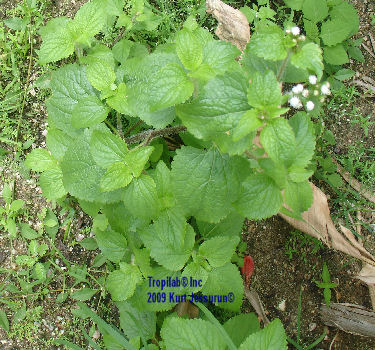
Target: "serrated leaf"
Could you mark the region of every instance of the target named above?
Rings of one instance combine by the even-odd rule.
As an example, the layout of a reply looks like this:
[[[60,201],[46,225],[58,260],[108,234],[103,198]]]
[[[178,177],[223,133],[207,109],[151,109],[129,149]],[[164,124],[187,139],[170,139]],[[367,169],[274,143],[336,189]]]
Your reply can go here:
[[[207,240],[199,246],[199,254],[208,260],[209,264],[213,267],[219,267],[224,265],[229,262],[239,242],[239,237],[214,237],[214,238]]]
[[[14,200],[13,202],[12,200],[9,210],[12,212],[17,212],[22,208],[24,207],[25,203],[25,201],[21,200]]]
[[[33,274],[34,274],[37,280],[44,281],[47,277],[47,272],[43,264],[41,263],[36,263],[33,270]]]
[[[354,47],[350,46],[349,48],[348,46],[348,53],[350,56],[352,58],[360,62],[364,62],[365,60],[363,55],[361,51],[358,47]]]
[[[214,268],[209,272],[207,281],[202,290],[202,295],[227,295],[232,292],[234,297],[232,302],[222,303],[215,303],[217,306],[234,311],[239,311],[242,304],[243,294],[243,280],[239,271],[236,265],[228,263],[223,266],[216,268]]]
[[[354,76],[356,72],[350,69],[342,69],[340,70],[334,74],[335,79],[337,79],[341,81],[344,81],[349,79]]]
[[[220,333],[214,325],[207,321],[199,319],[194,319],[188,320],[175,317],[170,317],[165,321],[161,330],[161,335],[167,350],[173,350],[177,349],[182,350],[209,350],[213,349],[218,350],[224,350],[227,348],[225,342]]]
[[[287,50],[284,45],[284,34],[282,30],[276,25],[273,24],[266,27],[262,27],[259,31],[252,35],[250,42],[248,45],[249,50],[254,54],[267,60],[277,61],[285,59],[287,56]],[[272,47],[272,50],[269,48]]]
[[[99,291],[89,288],[85,287],[71,294],[71,296],[74,300],[85,301],[91,299],[93,295],[94,295]]]
[[[224,76],[219,76],[211,80],[200,90],[199,97],[191,103],[186,103],[177,107],[177,113],[183,123],[193,135],[200,139],[211,139],[216,136],[220,136],[235,126],[243,113],[250,109],[247,100],[247,83],[246,78],[241,74],[233,73],[229,73]]]
[[[77,131],[72,128],[71,119],[74,107],[79,100],[90,95],[94,95],[94,91],[86,77],[85,67],[81,67],[75,64],[76,65],[67,65],[60,68],[52,73],[51,87],[52,93],[52,97],[48,99],[46,103],[47,107],[49,121],[56,127],[69,135],[77,135]]]
[[[126,336],[130,339],[139,336],[144,339],[147,340],[154,338],[156,330],[156,314],[152,312],[146,311],[141,311],[135,308],[128,302],[118,302],[116,304],[119,310],[120,314],[120,324]]]
[[[297,183],[291,182],[287,184],[284,195],[285,197],[285,203],[292,209],[295,214],[299,215],[310,208],[312,204],[313,200],[312,188],[308,181],[306,181]]]
[[[340,20],[345,23],[345,26],[350,28],[350,31],[349,36],[351,36],[359,31],[359,19],[358,14],[355,8],[352,4],[345,1],[344,1],[339,4],[333,7],[331,11],[330,10],[330,15],[333,20]]]
[[[106,172],[103,176],[100,181],[100,187],[103,192],[107,192],[111,191],[125,187],[132,181],[133,177],[131,170],[127,165],[121,162],[117,162],[112,164],[108,167]]]
[[[74,39],[71,32],[67,30],[67,26],[71,23],[72,20],[65,17],[60,17],[50,20],[47,25],[40,29],[40,33],[42,38],[42,44],[40,49],[38,53],[39,59],[39,64],[46,64],[52,62],[57,61],[63,58],[69,57],[74,51]]]
[[[306,44],[296,53],[291,57],[291,63],[296,67],[302,69],[308,70],[315,73],[320,81],[323,72],[322,51],[318,45],[310,42]]]
[[[349,59],[346,51],[343,45],[339,44],[331,47],[327,47],[329,46],[324,47],[324,59],[327,63],[335,65],[341,65],[345,64],[349,62]]]
[[[55,167],[57,168],[47,170],[42,173],[39,179],[39,184],[45,197],[50,200],[55,200],[64,197],[67,193],[66,189],[64,188],[62,171],[60,167]]]
[[[186,223],[185,217],[172,209],[163,211],[154,223],[141,232],[141,238],[146,247],[150,249],[150,255],[161,265],[170,270],[175,271],[181,270],[184,265],[190,256],[195,242],[195,233],[192,227]]]
[[[303,2],[306,0],[284,0],[284,3],[289,7],[294,10],[299,11],[302,9]]]
[[[320,37],[322,38],[325,45],[329,46],[333,46],[342,42],[349,37],[351,31],[351,27],[346,25],[345,21],[341,19],[332,19],[334,20],[327,21],[322,24]]]
[[[268,107],[274,106],[276,107],[281,104],[281,97],[282,97],[280,85],[272,71],[270,71],[265,74],[256,73],[253,78],[248,89],[248,101],[250,105],[256,108],[263,110],[263,109],[267,110]]]
[[[29,168],[35,171],[41,172],[56,167],[56,161],[52,155],[45,149],[41,148],[36,148],[38,149],[33,149],[31,153],[28,154],[25,161],[25,165]]]
[[[256,332],[260,330],[259,322],[256,314],[252,313],[246,313],[244,314],[237,315],[231,318],[223,324],[224,329],[228,334],[236,346],[239,347],[244,340],[251,334]]]
[[[112,300],[117,301],[124,301],[131,297],[134,293],[136,286],[141,282],[142,276],[137,266],[132,265],[122,262],[120,264],[120,269],[112,272],[108,275],[106,283],[106,287],[112,296]]]
[[[188,29],[183,29],[177,33],[175,40],[176,44],[176,51],[181,61],[185,67],[190,70],[195,70],[202,63],[203,55],[203,48],[198,38],[194,33],[187,30]]]
[[[46,137],[46,144],[48,148],[51,153],[56,159],[61,160],[65,154],[66,150],[72,142],[73,138],[69,136],[69,135],[58,129],[54,128],[50,128]]]
[[[313,156],[315,147],[315,143],[314,126],[307,114],[303,112],[299,112],[289,119],[289,123],[293,130],[295,136],[296,142],[296,148],[297,150],[293,164],[294,166],[305,167],[309,163]]]
[[[312,170],[305,170],[304,168],[296,166],[293,166],[288,169],[288,174],[290,178],[293,182],[302,182],[309,179],[313,174],[315,172]]]
[[[207,151],[197,149],[190,147],[182,147],[177,153],[172,164],[172,177],[174,193],[179,205],[186,215],[194,215],[197,219],[209,222],[218,222],[226,216],[231,207],[231,201],[236,200],[234,199],[238,184],[235,178],[231,172],[229,156],[221,154],[217,149],[211,149]]]
[[[190,282],[192,277],[194,280],[201,281],[201,286],[197,285],[196,287],[192,285],[188,285],[187,292],[192,293],[196,293],[202,289],[206,282],[208,278],[208,273],[199,263],[195,262],[190,262],[192,263],[187,264],[184,269],[182,273],[182,277],[187,277]]]
[[[119,233],[111,230],[105,231],[97,230],[95,235],[97,244],[102,253],[107,259],[116,263],[119,263],[124,256],[126,252],[127,248],[127,241],[125,237]]]
[[[0,310],[0,327],[4,329],[7,332],[9,332],[9,322],[7,316],[3,310]]]
[[[109,112],[109,109],[95,96],[89,96],[80,100],[74,107],[71,121],[74,128],[84,128],[93,126],[102,122],[106,119]]]
[[[111,66],[107,63],[101,60],[97,59],[89,63],[86,69],[87,78],[93,87],[98,90],[101,91],[108,89],[111,89],[112,84],[115,82],[116,78],[115,72]]]
[[[148,219],[156,216],[159,210],[158,204],[159,206],[155,182],[150,176],[142,174],[139,178],[136,178],[126,187],[123,198],[125,206],[133,216],[142,218],[144,219]]]
[[[278,318],[269,323],[264,329],[252,334],[243,342],[239,348],[239,350],[287,350],[287,343],[285,331],[281,322]]]
[[[21,235],[26,239],[32,240],[41,236],[41,234],[37,232],[33,229],[29,225],[25,223],[21,223],[20,226]]]
[[[328,15],[328,7],[326,1],[327,0],[305,0],[302,5],[302,9],[304,16],[305,17],[315,23],[319,22],[325,19]]]
[[[102,167],[107,168],[114,163],[122,161],[126,155],[128,151],[127,145],[120,137],[109,132],[105,132],[97,130],[95,130],[92,134],[90,142],[90,148],[92,156],[96,163]]]
[[[292,128],[289,124],[288,121],[282,118],[279,118],[274,121],[266,126],[262,131],[260,137],[260,141],[266,151],[271,159],[273,159],[276,163],[281,162],[288,166],[292,164],[296,157],[296,139]]]
[[[316,23],[313,22],[305,18],[304,19],[304,26],[306,33],[307,37],[313,40],[319,37],[319,29]]]
[[[264,175],[258,174],[260,175],[252,175],[242,184],[243,188],[242,194],[239,200],[234,205],[238,211],[249,219],[262,219],[270,217],[278,213],[283,202],[281,193],[279,188],[272,179]]]
[[[4,186],[2,192],[2,197],[4,201],[8,204],[11,203],[12,199],[12,191],[8,183],[4,183]]]
[[[126,39],[122,39],[122,40],[115,44],[112,50],[115,59],[120,63],[124,63],[128,57],[131,49],[134,43],[134,42],[131,41]]]
[[[120,83],[117,88],[113,96],[109,97],[106,101],[109,106],[114,109],[118,112],[122,114],[130,114],[130,112],[127,100],[127,88],[125,84],[124,83]]]

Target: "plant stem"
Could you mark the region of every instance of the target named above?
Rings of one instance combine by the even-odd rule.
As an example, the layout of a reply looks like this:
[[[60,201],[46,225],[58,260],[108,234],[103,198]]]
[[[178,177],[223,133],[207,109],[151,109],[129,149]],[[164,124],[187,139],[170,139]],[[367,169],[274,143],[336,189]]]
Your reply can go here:
[[[138,122],[133,125],[125,132],[123,136],[126,137],[135,129],[143,123],[142,119],[141,121],[140,119]]]
[[[128,144],[134,144],[140,142],[146,139],[148,143],[153,139],[155,138],[167,136],[180,133],[180,132],[184,132],[188,129],[184,126],[180,125],[180,126],[173,127],[169,127],[164,129],[156,130],[148,130],[127,138],[126,137],[125,142]]]
[[[118,135],[121,137],[123,137],[123,127],[121,119],[121,117],[120,113],[117,112],[116,114],[117,122]]]
[[[282,63],[282,64],[278,72],[277,77],[277,81],[281,82],[280,81],[284,73],[288,63],[291,55],[291,51],[289,51],[287,55],[287,56]]]

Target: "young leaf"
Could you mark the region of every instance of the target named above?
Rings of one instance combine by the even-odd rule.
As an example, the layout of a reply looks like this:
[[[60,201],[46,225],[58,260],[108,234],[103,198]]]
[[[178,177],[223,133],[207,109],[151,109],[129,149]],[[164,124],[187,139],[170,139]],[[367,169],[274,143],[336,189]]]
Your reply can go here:
[[[177,33],[175,41],[176,43],[176,51],[181,61],[186,68],[193,71],[193,70],[197,69],[202,62],[203,56],[203,49],[198,37],[196,37],[194,33],[187,30],[187,29],[183,29]]]
[[[74,128],[84,128],[93,126],[102,122],[106,119],[109,112],[109,109],[95,96],[89,96],[80,100],[74,107],[71,121]]]
[[[231,260],[231,258],[239,242],[239,237],[215,237],[208,240],[201,244],[199,248],[199,254],[208,260],[209,264],[213,267],[219,267],[224,265]]]
[[[58,129],[54,128],[49,128],[48,133],[46,137],[46,144],[53,157],[61,161],[67,149],[74,139],[69,136],[69,135]]]
[[[313,200],[312,188],[308,181],[306,181],[297,183],[291,182],[288,183],[285,190],[285,203],[292,209],[295,214],[300,215],[305,211],[309,209],[312,204]]]
[[[59,199],[65,196],[67,192],[64,187],[63,180],[63,176],[62,171],[60,167],[55,168],[46,170],[41,175],[39,179],[39,184],[45,197],[50,200],[54,200]]]
[[[263,329],[257,332],[252,334],[243,342],[239,348],[239,350],[287,350],[287,343],[285,331],[281,322],[279,319],[276,319],[270,323]]]
[[[224,350],[227,348],[223,338],[214,325],[207,321],[199,319],[194,319],[188,320],[175,317],[170,317],[165,321],[161,330],[161,335],[167,350],[183,349],[186,350],[209,350],[207,349]]]
[[[192,227],[188,224],[187,224],[184,216],[177,212],[167,209],[161,213],[161,214],[156,221],[141,233],[141,238],[147,248],[149,248],[151,256],[161,265],[170,270],[175,271],[181,270],[184,265],[190,256],[195,242],[195,233]]]
[[[319,22],[325,19],[328,15],[328,7],[326,1],[327,0],[305,0],[303,3],[302,10],[305,18],[315,23]]]
[[[103,192],[107,192],[115,190],[121,188],[125,187],[132,181],[133,177],[131,173],[131,169],[125,164],[121,162],[117,162],[110,165],[100,181],[100,187]]]
[[[120,63],[124,63],[128,57],[131,49],[134,44],[135,43],[131,41],[126,39],[122,39],[117,43],[114,46],[112,50],[114,58]]]
[[[41,236],[41,234],[32,229],[29,225],[25,223],[21,223],[20,226],[21,235],[26,239],[32,240]]]
[[[239,347],[241,344],[249,335],[259,331],[260,327],[259,322],[257,316],[253,313],[246,313],[235,316],[231,318],[223,324],[225,330],[231,338],[235,345]]]
[[[130,111],[127,100],[127,88],[125,84],[126,83],[120,83],[115,91],[113,96],[109,97],[106,101],[109,106],[114,109],[118,112],[122,114],[131,114]]]
[[[182,276],[188,278],[188,281],[191,281],[191,277],[195,280],[201,281],[201,285],[194,286],[190,285],[186,288],[186,292],[189,293],[196,293],[202,289],[206,282],[208,278],[208,272],[197,262],[192,262],[188,264],[187,264],[183,271]]]
[[[242,184],[243,188],[243,192],[239,200],[234,205],[240,213],[250,219],[261,219],[273,216],[273,215],[277,214],[281,207],[283,202],[281,193],[279,188],[271,178],[263,175],[252,175]]]
[[[47,272],[43,264],[41,263],[36,263],[33,270],[33,273],[37,280],[44,281],[47,277]]]
[[[117,301],[124,301],[131,297],[134,293],[137,284],[141,283],[142,276],[137,266],[132,265],[121,262],[120,265],[120,269],[114,271],[109,274],[106,282],[106,286],[112,297],[112,300]]]
[[[259,113],[256,109],[252,109],[245,112],[245,113],[241,118],[241,119],[233,131],[233,141],[237,141],[248,135],[259,128],[263,123],[258,119],[258,115]]]
[[[215,303],[217,306],[234,311],[238,311],[242,305],[243,291],[243,281],[240,273],[237,267],[234,264],[228,263],[223,266],[217,268],[213,268],[208,274],[208,279],[202,290],[202,295],[227,295],[228,297],[228,303]],[[229,296],[233,297],[232,301],[230,301]]]
[[[251,106],[260,109],[267,109],[267,107],[275,106],[276,107],[281,104],[281,98],[282,96],[280,86],[273,72],[271,70],[265,74],[256,73],[253,78],[248,89],[248,101]]]
[[[291,63],[296,67],[302,69],[306,69],[316,74],[319,80],[321,77],[323,72],[322,51],[318,45],[310,42],[304,45],[298,52],[291,56]]]
[[[4,186],[2,192],[2,197],[4,201],[8,204],[10,204],[12,200],[12,191],[8,183],[4,183]]]
[[[325,45],[329,46],[333,46],[342,42],[349,37],[351,30],[351,26],[348,26],[344,20],[336,18],[338,19],[329,20],[323,23],[321,29],[321,33],[320,37],[321,37]]]
[[[125,237],[117,232],[111,230],[105,231],[97,230],[95,235],[98,246],[102,253],[107,259],[116,263],[119,263],[124,256],[126,252],[127,248],[127,241]]]
[[[111,66],[106,62],[99,59],[91,61],[88,65],[86,69],[87,78],[93,87],[98,90],[101,91],[112,88],[112,84],[115,82],[116,78],[115,72]]]
[[[3,310],[0,310],[0,327],[4,329],[7,332],[9,332],[9,322],[7,316]]]
[[[21,200],[15,200],[11,203],[10,207],[10,211],[14,212],[18,212],[20,209],[24,207],[25,203],[25,201]]]
[[[346,51],[343,45],[341,44],[337,44],[337,45],[330,47],[324,47],[324,59],[327,63],[337,65],[341,65],[345,64],[349,62],[349,59]]]

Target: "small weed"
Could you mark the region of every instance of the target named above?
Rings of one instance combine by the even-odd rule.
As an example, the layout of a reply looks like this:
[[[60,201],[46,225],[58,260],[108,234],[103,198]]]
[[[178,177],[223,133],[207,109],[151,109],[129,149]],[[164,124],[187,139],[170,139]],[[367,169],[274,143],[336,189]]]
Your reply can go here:
[[[326,262],[324,262],[324,263],[321,276],[322,277],[322,281],[321,282],[315,281],[315,283],[317,287],[323,289],[323,294],[326,305],[328,307],[330,306],[331,296],[331,288],[335,288],[339,285],[331,282],[331,279],[329,271]]]
[[[294,254],[299,254],[305,263],[309,262],[307,258],[308,254],[317,254],[320,250],[324,248],[324,246],[321,241],[313,237],[311,237],[297,230],[291,232],[289,237],[285,245],[285,253],[291,260]]]

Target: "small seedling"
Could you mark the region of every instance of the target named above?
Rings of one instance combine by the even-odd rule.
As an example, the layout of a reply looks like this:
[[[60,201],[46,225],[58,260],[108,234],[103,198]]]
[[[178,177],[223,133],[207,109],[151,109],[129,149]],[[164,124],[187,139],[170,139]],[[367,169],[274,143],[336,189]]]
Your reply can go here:
[[[331,288],[335,288],[339,285],[338,284],[331,282],[331,279],[329,271],[326,263],[324,262],[323,268],[321,276],[323,281],[319,282],[315,281],[315,285],[316,284],[318,288],[322,288],[323,290],[323,294],[326,305],[329,307],[331,299]]]

